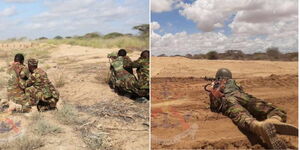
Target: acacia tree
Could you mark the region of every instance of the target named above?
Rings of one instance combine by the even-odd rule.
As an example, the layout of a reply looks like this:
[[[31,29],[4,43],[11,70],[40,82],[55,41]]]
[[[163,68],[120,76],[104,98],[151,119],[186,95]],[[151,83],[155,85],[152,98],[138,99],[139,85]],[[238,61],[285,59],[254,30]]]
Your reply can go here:
[[[141,37],[144,38],[148,38],[149,36],[149,24],[143,24],[135,26],[134,25],[133,29],[138,30],[140,34]]]

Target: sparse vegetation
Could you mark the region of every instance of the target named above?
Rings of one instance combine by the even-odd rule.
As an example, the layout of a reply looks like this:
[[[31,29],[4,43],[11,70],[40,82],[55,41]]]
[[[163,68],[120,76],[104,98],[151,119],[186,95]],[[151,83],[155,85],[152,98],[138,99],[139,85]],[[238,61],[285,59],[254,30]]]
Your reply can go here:
[[[135,37],[121,36],[123,37],[118,37],[110,39],[98,38],[89,38],[91,39],[83,38],[76,38],[57,40],[54,39],[45,41],[50,44],[60,45],[61,44],[66,44],[84,46],[96,48],[118,48],[133,49],[140,50],[148,48],[149,43],[148,42],[148,41]]]
[[[215,51],[211,51],[206,54],[193,54],[195,55],[189,54],[185,55],[184,57],[192,59],[212,59],[231,60],[262,60],[281,61],[298,61],[298,52],[285,53],[285,54],[280,52],[278,48],[274,47],[271,47],[266,49],[266,52],[258,52],[251,54],[246,54],[242,52],[244,51],[238,50],[227,50],[226,52],[222,53],[218,53]],[[161,54],[160,57],[166,56],[165,54]]]
[[[38,135],[43,136],[44,136],[48,134],[56,134],[61,133],[63,132],[62,128],[61,128],[50,123],[43,119],[41,119],[35,122],[34,132]]]
[[[63,72],[60,72],[59,74],[58,72],[54,78],[54,83],[55,87],[59,88],[64,86],[66,83],[65,74],[64,76]]]
[[[64,104],[63,107],[56,112],[55,111],[55,115],[57,119],[57,120],[64,124],[70,125],[71,124],[80,124],[83,122],[80,119],[77,109],[73,106],[69,104]]]
[[[104,140],[108,138],[107,135],[100,132],[101,133],[92,133],[89,128],[90,127],[85,127],[87,128],[82,128],[80,129],[82,138],[84,142],[88,145],[90,149],[94,150],[103,149],[112,149],[110,145],[109,147]]]
[[[45,143],[42,137],[30,135],[24,135],[24,136],[17,139],[13,141],[0,145],[0,149],[7,150],[30,150],[37,149],[44,146],[45,144]]]
[[[111,39],[124,36],[122,33],[114,32],[107,34],[102,38],[107,39]]]
[[[44,146],[45,144],[42,138],[41,137],[33,136],[24,136],[24,137],[17,139],[13,144],[15,148],[16,146],[16,149],[21,150],[31,150],[39,148]]]
[[[63,39],[62,37],[60,38],[56,38],[47,40],[43,40],[48,43],[57,45],[62,44],[66,44],[84,46],[96,48],[124,48],[130,50],[138,50],[149,49],[149,24],[142,24],[144,25],[139,25],[132,28],[139,31],[139,35],[126,34],[115,32],[109,33],[103,36],[99,33],[96,32],[88,33],[82,36],[76,36],[70,37]]]

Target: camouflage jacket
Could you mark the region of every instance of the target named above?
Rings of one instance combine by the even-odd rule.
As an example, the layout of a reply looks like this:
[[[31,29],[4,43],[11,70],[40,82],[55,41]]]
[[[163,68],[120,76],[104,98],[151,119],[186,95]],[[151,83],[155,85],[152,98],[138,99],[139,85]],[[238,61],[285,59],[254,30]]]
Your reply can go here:
[[[59,94],[58,92],[48,78],[47,73],[41,69],[40,68],[36,68],[38,69],[35,69],[29,78],[25,83],[25,86],[28,87],[32,86],[37,90],[41,92],[42,92],[43,96],[47,99],[52,97],[57,99],[59,98]]]
[[[126,64],[125,65],[125,66],[129,66],[133,68],[137,68],[136,72],[137,70],[138,79],[140,83],[141,89],[149,89],[149,59],[139,58],[139,59],[133,62]]]
[[[132,76],[132,74],[125,69],[124,64],[125,63],[129,63],[125,61],[129,61],[124,59],[128,59],[127,58],[120,56],[119,55],[116,59],[112,59],[112,60],[111,64],[115,73],[117,78],[121,80],[127,78],[128,76]]]
[[[122,57],[124,58],[123,61],[123,66],[125,70],[132,74],[133,74],[133,70],[131,66],[125,64],[129,64],[132,63],[132,60],[127,56]]]
[[[30,73],[29,72],[28,68],[24,65],[17,62],[15,62],[11,64],[8,70],[9,77],[8,82],[7,90],[8,94],[8,99],[10,99],[14,97],[19,97],[25,94],[24,93],[25,86],[23,86],[22,82],[23,82],[27,79],[28,79]]]
[[[244,92],[242,87],[233,79],[230,79],[226,81],[224,89],[222,91],[224,95],[224,97],[220,98],[215,98],[211,93],[210,96],[210,104],[211,110],[215,112],[219,112],[222,109],[226,109],[227,107],[235,104],[237,99],[237,101],[238,103],[243,106],[247,104],[247,103],[254,97]]]

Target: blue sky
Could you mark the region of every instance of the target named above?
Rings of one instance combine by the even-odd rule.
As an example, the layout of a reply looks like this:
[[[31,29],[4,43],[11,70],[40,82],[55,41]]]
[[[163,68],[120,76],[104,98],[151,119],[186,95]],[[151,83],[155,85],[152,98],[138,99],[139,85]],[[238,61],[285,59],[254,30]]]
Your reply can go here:
[[[111,32],[131,33],[135,34],[138,32],[132,29],[133,26],[146,23],[149,23],[149,4],[148,0],[69,0],[0,0],[0,40],[15,37],[28,37],[32,39],[44,36],[52,38],[57,35],[66,36],[81,35],[90,32],[99,32],[103,34]]]
[[[198,29],[193,21],[187,19],[179,14],[179,9],[172,9],[174,10],[159,13],[153,12],[151,14],[151,20],[159,22],[162,30],[160,30],[159,29],[158,34],[173,33],[182,32],[184,31],[188,33],[198,33],[199,31],[199,29]],[[191,3],[194,1],[192,0],[187,0],[186,3]]]
[[[298,0],[287,0],[283,1],[277,0],[262,0],[258,1],[254,0],[227,0],[226,3],[222,0],[151,0],[152,40],[152,54],[157,55],[165,53],[171,55],[193,53],[206,53],[212,50],[223,52],[227,50],[241,50],[247,53],[251,53],[264,51],[269,47],[278,47],[283,52],[291,52],[298,51]]]

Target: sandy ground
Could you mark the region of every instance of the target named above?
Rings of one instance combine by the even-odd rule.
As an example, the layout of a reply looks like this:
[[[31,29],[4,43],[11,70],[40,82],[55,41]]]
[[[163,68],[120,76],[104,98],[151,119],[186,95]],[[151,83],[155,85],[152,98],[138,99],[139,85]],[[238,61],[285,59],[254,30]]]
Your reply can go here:
[[[243,86],[245,91],[257,97],[272,103],[286,111],[288,116],[287,122],[292,124],[298,126],[298,62],[282,62],[260,61],[245,61],[219,60],[215,61],[203,60],[193,60],[180,57],[152,57],[152,77],[151,86],[152,110],[151,119],[152,141],[151,145],[152,149],[264,149],[263,144],[252,134],[239,130],[230,119],[225,116],[210,111],[208,94],[203,90],[203,86],[209,82],[202,79],[203,76],[213,77],[217,69],[223,67],[229,68],[239,83]],[[291,149],[298,149],[298,137],[281,136]]]
[[[65,105],[73,106],[78,114],[79,123],[75,124],[66,124],[58,120],[56,116],[57,112],[46,112],[41,114],[48,122],[63,129],[63,133],[51,134],[43,137],[44,144],[36,149],[75,149],[121,149],[148,149],[149,145],[149,114],[149,103],[138,103],[125,97],[117,95],[105,82],[108,76],[109,61],[106,57],[108,53],[118,50],[116,49],[101,49],[85,47],[65,45],[58,46],[51,46],[47,57],[41,57],[40,62],[40,67],[47,71],[49,79],[53,82],[60,78],[65,82],[63,86],[58,88],[60,94],[60,98],[58,110],[63,109]],[[5,71],[8,64],[13,58],[0,59],[0,66],[1,70],[0,75],[2,79],[0,93],[0,97],[6,98],[6,82],[7,76]],[[27,121],[37,112],[33,112],[28,115],[16,114],[5,116],[10,117],[19,116],[23,122],[22,128],[27,129],[26,134],[32,135],[30,126],[34,124],[34,120],[31,122]],[[137,59],[140,52],[133,52],[128,54],[133,60]],[[12,52],[10,48],[3,47],[1,52],[5,53]],[[41,44],[37,44],[37,46],[48,46]]]

